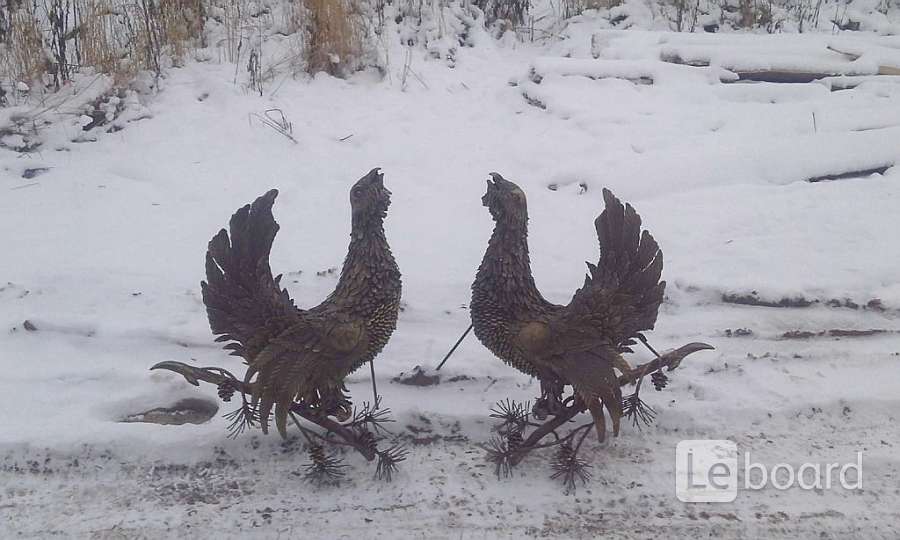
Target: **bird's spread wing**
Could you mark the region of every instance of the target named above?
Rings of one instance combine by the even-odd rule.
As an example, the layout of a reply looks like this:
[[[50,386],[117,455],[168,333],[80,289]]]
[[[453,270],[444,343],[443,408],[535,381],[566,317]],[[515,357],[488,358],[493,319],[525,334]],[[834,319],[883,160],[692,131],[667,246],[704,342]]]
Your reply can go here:
[[[643,331],[653,329],[666,284],[660,280],[663,263],[661,250],[650,233],[641,229],[641,218],[629,204],[623,205],[609,190],[603,189],[605,208],[595,222],[601,256],[597,265],[588,263],[589,271],[582,288],[578,290],[558,321],[562,343],[567,349],[594,348],[599,339],[619,351],[630,351],[629,347]]]
[[[269,253],[279,227],[272,214],[272,206],[278,194],[277,190],[272,190],[235,212],[229,223],[229,231],[223,229],[210,240],[206,257],[206,281],[201,283],[202,294],[212,332],[218,335],[217,341],[229,341],[225,348],[233,351],[232,355],[240,356],[249,362],[264,349],[271,339],[296,323],[300,313],[286,291],[279,286],[280,276],[273,278],[269,263]]]

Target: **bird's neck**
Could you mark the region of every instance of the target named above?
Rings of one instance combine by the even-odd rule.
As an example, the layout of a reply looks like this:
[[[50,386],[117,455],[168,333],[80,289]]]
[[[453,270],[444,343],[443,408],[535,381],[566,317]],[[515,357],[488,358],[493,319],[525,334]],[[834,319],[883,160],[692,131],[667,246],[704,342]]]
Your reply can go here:
[[[335,290],[331,295],[333,300],[343,303],[351,304],[364,312],[370,309],[377,309],[382,303],[395,300],[394,296],[399,296],[400,273],[387,241],[382,222],[359,225],[354,223],[347,255],[344,261],[339,281]]]
[[[480,267],[477,273],[473,288],[498,302],[511,306],[531,306],[545,302],[534,284],[531,270],[527,234],[527,219],[520,222],[509,222],[501,220],[496,224]]]

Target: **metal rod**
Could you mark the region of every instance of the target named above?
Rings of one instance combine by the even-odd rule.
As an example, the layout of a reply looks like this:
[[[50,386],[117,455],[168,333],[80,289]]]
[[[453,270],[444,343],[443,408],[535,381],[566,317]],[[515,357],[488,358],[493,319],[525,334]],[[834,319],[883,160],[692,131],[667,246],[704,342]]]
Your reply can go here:
[[[374,409],[377,410],[379,405],[379,402],[375,377],[374,365],[373,360],[369,360],[372,383],[374,399],[373,404]]]
[[[644,345],[646,347],[658,358],[662,357],[661,356],[648,342],[646,338],[646,337],[639,333],[638,338]]]
[[[472,329],[474,325],[470,324],[466,330],[446,355],[438,366],[437,365],[436,371],[440,370],[450,357],[455,351],[464,339]]]

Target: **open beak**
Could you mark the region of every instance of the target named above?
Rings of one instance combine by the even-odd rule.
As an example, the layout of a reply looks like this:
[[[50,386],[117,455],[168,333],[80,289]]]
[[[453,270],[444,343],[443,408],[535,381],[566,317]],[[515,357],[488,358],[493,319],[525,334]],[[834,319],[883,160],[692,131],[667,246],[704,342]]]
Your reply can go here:
[[[494,183],[493,174],[486,181],[487,187],[485,193],[481,199],[483,206],[488,207],[490,206],[490,202],[492,191],[497,188]]]
[[[490,178],[487,180],[489,186],[492,185],[498,187],[507,181],[498,173],[493,172],[489,174]]]
[[[392,194],[384,185],[384,175],[380,167],[375,167],[366,175],[366,179],[370,182],[377,186],[381,189],[382,193],[388,196]]]
[[[380,168],[376,167],[371,170],[365,177],[369,182],[374,183],[378,185],[383,185],[383,177],[384,175]]]

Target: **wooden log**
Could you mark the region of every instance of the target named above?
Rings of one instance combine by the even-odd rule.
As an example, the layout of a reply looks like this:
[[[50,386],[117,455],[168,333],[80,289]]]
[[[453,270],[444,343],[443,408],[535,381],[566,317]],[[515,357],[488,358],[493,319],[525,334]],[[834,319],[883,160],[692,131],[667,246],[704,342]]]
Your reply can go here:
[[[685,65],[693,67],[709,67],[710,62],[706,60],[693,60],[687,61],[682,58],[681,55],[676,52],[670,51],[665,51],[660,54],[660,60],[664,62],[680,65]]]
[[[807,71],[767,70],[751,70],[743,71],[731,69],[738,75],[738,81],[751,82],[759,82],[780,83],[795,84],[808,83],[829,77],[832,77],[839,74]]]
[[[879,62],[877,74],[882,75],[895,76],[900,75],[900,66],[883,62]],[[831,51],[841,54],[848,58],[849,60],[854,61],[862,57],[863,55],[856,52],[843,49],[841,49],[832,44],[827,47]]]
[[[836,91],[852,89],[866,82],[872,82],[900,84],[900,76],[894,75],[883,75],[842,76],[830,77],[818,81],[827,85],[832,92]]]
[[[722,79],[724,83],[744,81],[749,82],[796,83],[807,83],[828,77],[832,77],[839,74],[811,71],[767,70],[744,70],[734,67],[726,67],[726,69],[736,74],[737,78],[732,81]],[[687,61],[677,54],[664,54],[660,57],[663,62],[694,67],[708,67],[710,62],[699,60]]]
[[[827,78],[842,76],[846,73],[835,71],[825,71],[813,69],[786,69],[782,68],[766,69],[751,69],[743,68],[739,65],[730,65],[726,61],[721,67],[736,74],[737,78],[733,81],[723,80],[724,83],[741,81],[746,82],[762,82],[795,84],[812,82]],[[661,52],[660,58],[662,62],[693,67],[708,67],[712,64],[708,59],[700,58],[684,58],[678,51],[670,50]],[[900,75],[900,68],[888,65],[881,65],[877,71],[877,75]],[[858,59],[860,55],[828,47],[828,49],[844,56],[850,61]]]

